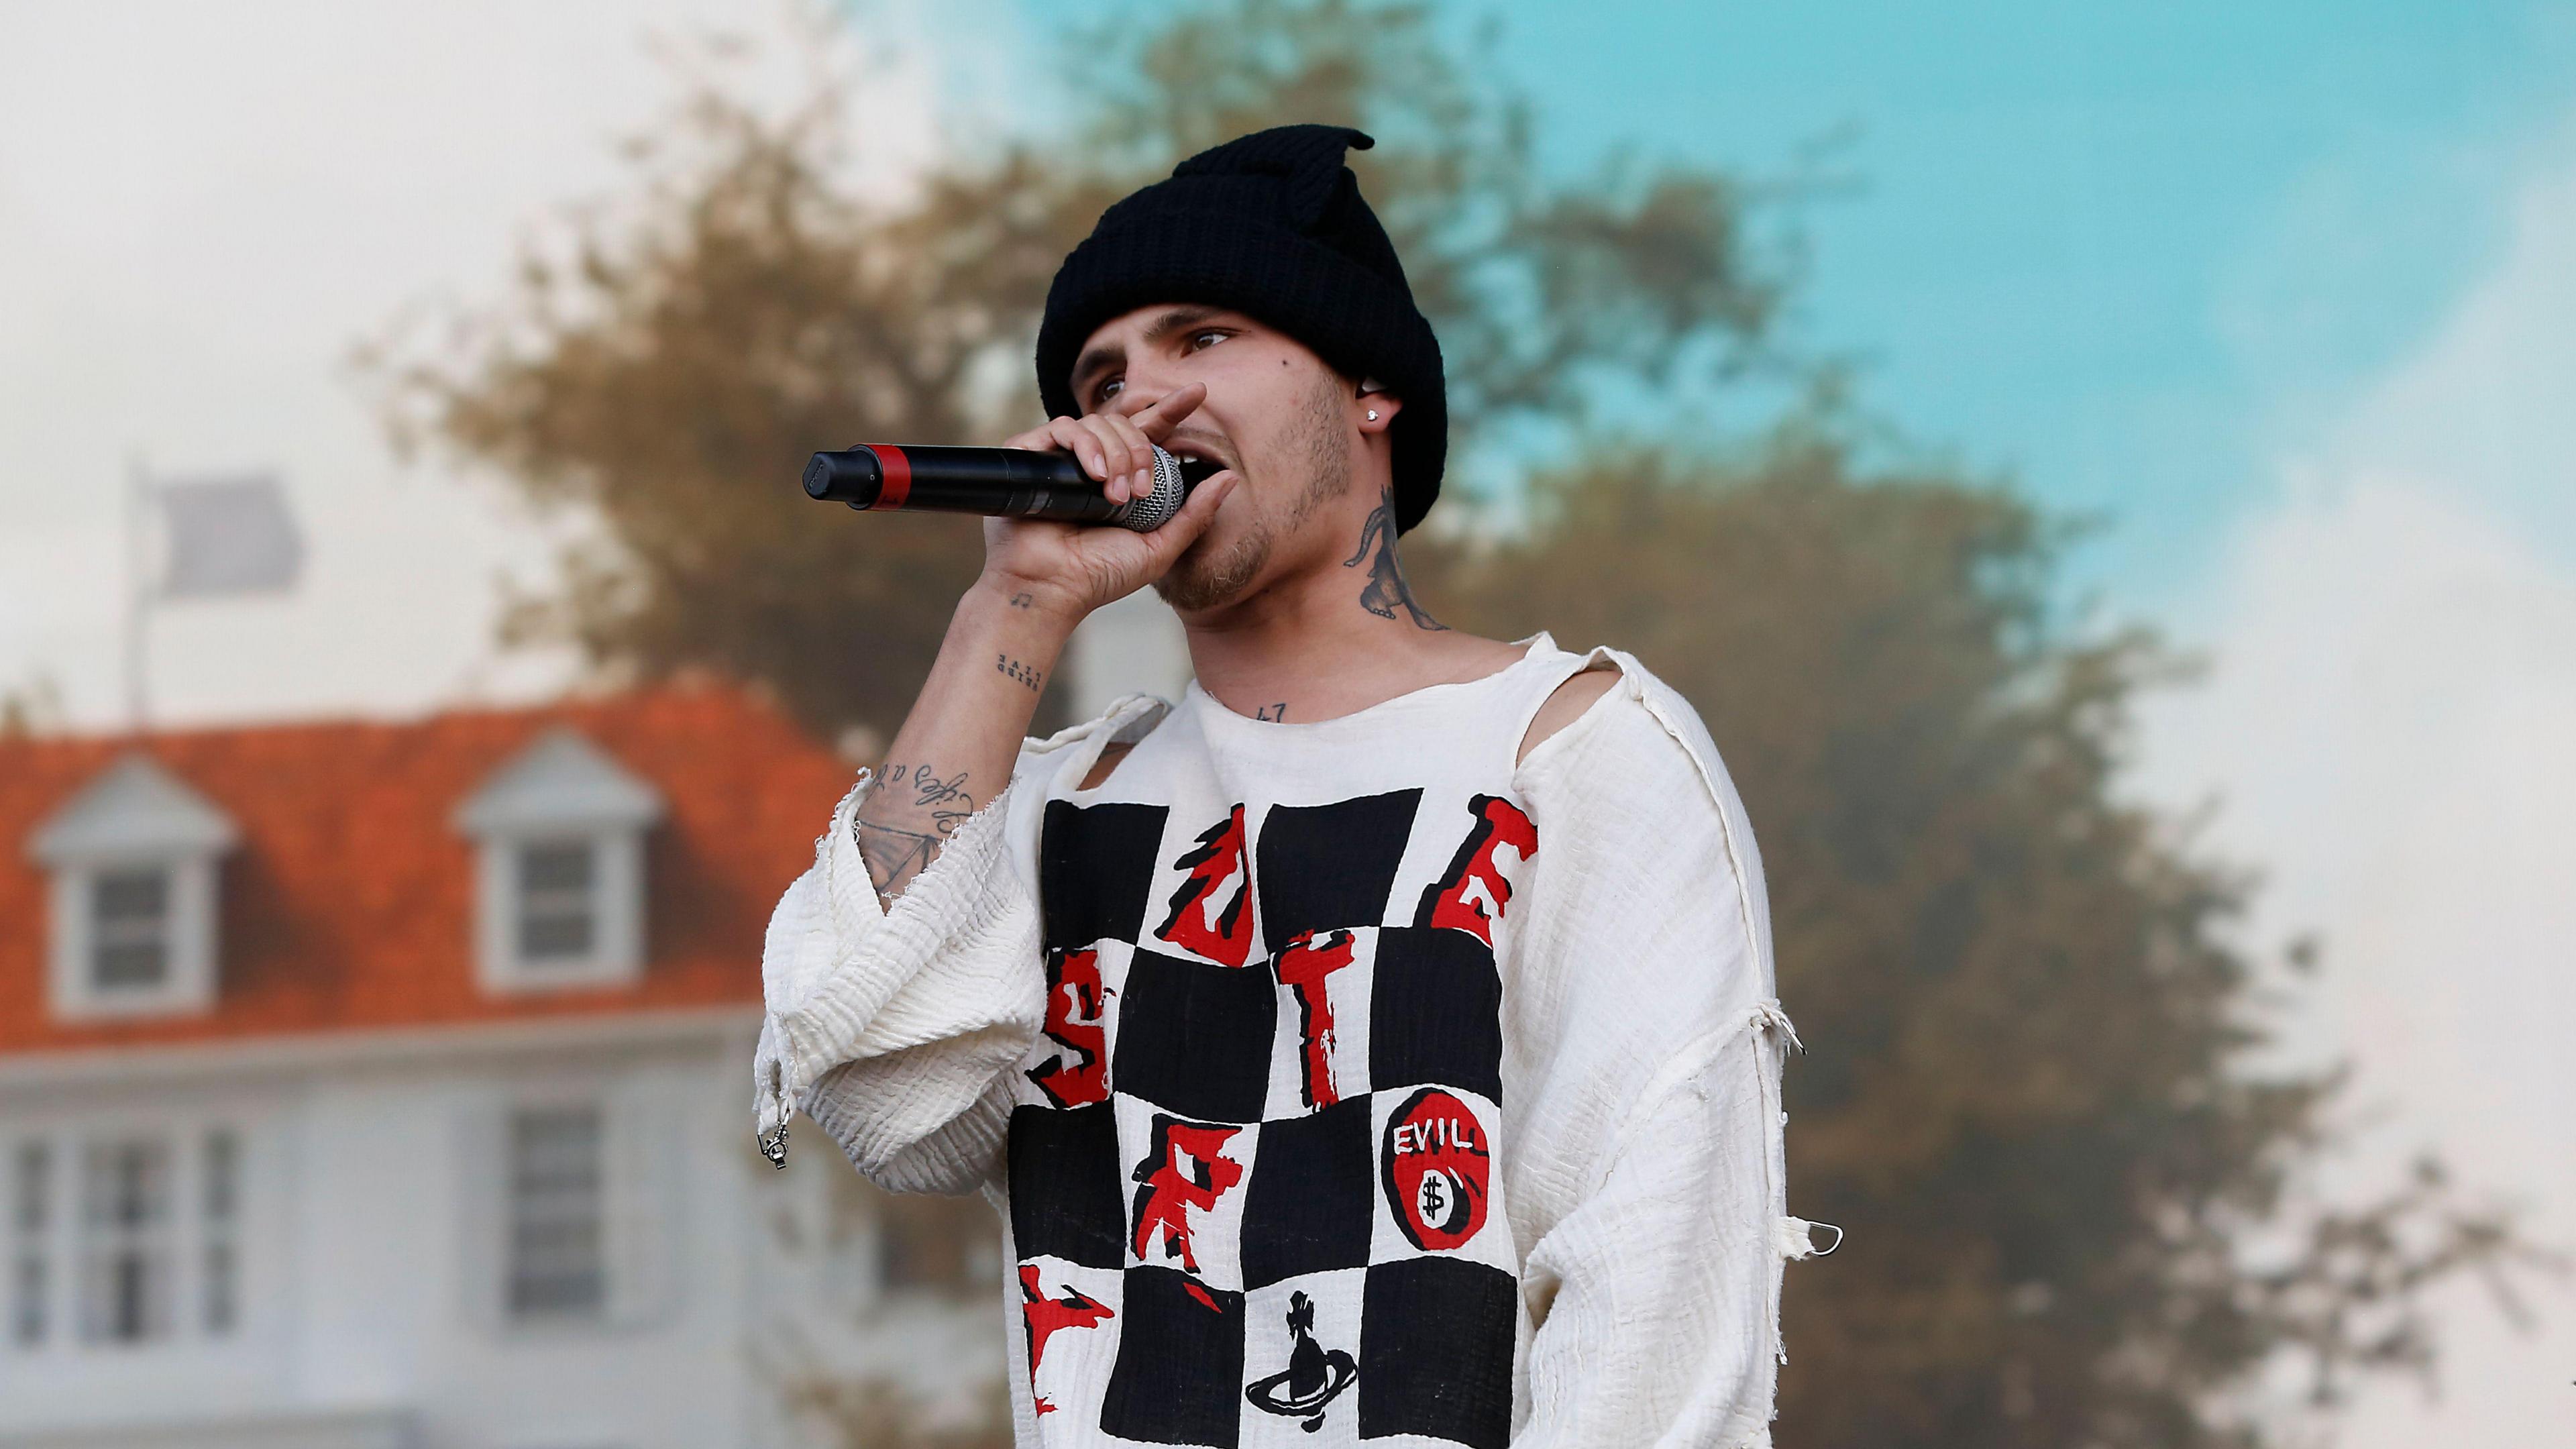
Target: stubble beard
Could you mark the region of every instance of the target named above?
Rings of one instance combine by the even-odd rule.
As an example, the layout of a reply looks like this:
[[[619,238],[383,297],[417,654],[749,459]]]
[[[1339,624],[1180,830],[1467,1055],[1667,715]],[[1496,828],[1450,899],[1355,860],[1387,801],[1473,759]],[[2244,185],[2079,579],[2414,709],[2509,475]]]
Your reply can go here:
[[[1220,553],[1210,553],[1205,536],[1185,550],[1153,588],[1176,611],[1197,612],[1234,602],[1265,571],[1278,538],[1296,532],[1325,501],[1347,492],[1352,470],[1343,428],[1339,380],[1327,370],[1306,397],[1280,452],[1293,468],[1302,461],[1306,484],[1288,505],[1284,517],[1260,515]]]

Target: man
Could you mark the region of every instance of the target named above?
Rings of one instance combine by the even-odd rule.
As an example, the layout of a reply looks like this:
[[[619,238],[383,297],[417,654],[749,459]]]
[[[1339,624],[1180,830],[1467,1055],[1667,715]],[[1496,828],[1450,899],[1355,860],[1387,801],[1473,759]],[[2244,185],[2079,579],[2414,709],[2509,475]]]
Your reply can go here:
[[[1407,588],[1396,544],[1437,496],[1446,442],[1439,349],[1342,155],[1370,138],[1345,128],[1292,125],[1220,145],[1110,209],[1054,280],[1036,352],[1048,423],[1008,445],[1071,452],[1114,499],[1146,487],[1151,444],[1221,467],[1158,532],[991,520],[986,562],[881,770],[864,771],[773,919],[763,961],[769,1012],[755,1066],[764,1146],[780,1151],[791,1107],[813,1116],[864,1173],[890,1189],[988,1193],[1004,1217],[1020,1444],[1767,1445],[1782,1257],[1806,1251],[1783,1202],[1778,1075],[1788,1027],[1775,1002],[1763,877],[1739,800],[1691,708],[1626,655],[1475,638],[1433,620]],[[1138,696],[1043,742],[1022,738],[1069,632],[1085,613],[1150,583],[1184,620],[1196,676],[1178,704]]]

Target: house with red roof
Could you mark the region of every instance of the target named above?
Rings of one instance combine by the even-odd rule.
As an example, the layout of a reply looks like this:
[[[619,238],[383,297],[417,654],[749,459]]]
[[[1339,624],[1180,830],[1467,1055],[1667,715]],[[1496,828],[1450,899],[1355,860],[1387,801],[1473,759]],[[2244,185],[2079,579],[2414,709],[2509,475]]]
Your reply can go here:
[[[411,722],[302,723],[107,737],[0,738],[0,1449],[191,1445],[193,1449],[705,1449],[798,1442],[789,1402],[828,1367],[939,1391],[1001,1372],[984,1291],[1000,1274],[949,1204],[876,1197],[830,1152],[774,1175],[753,1144],[748,1066],[759,1023],[761,931],[852,771],[762,700],[734,687],[702,684],[519,710],[458,711]]]

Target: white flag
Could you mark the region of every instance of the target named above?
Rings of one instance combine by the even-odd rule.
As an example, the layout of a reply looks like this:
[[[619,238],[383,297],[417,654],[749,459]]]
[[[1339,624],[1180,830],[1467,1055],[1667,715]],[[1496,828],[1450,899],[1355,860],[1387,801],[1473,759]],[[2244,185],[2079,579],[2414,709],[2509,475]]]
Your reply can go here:
[[[304,548],[278,481],[271,475],[163,484],[153,490],[162,505],[170,542],[168,567],[159,592],[163,598],[178,599],[291,590],[299,575]]]

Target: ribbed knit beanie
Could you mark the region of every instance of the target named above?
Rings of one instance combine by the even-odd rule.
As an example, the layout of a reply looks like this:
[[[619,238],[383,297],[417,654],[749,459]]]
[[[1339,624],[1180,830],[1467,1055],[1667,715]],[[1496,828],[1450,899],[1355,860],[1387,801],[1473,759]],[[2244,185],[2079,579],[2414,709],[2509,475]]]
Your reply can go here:
[[[1347,148],[1371,149],[1373,138],[1352,128],[1303,123],[1255,132],[1182,161],[1169,178],[1143,188],[1106,209],[1091,235],[1069,254],[1050,285],[1034,358],[1041,399],[1051,416],[1078,416],[1069,376],[1082,344],[1099,325],[1143,305],[1189,301],[1231,308],[1287,333],[1345,375],[1373,378],[1404,402],[1390,428],[1393,494],[1399,532],[1419,522],[1437,496],[1444,467],[1447,429],[1443,364],[1436,336],[1414,302],[1395,250],[1342,159]]]

